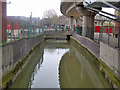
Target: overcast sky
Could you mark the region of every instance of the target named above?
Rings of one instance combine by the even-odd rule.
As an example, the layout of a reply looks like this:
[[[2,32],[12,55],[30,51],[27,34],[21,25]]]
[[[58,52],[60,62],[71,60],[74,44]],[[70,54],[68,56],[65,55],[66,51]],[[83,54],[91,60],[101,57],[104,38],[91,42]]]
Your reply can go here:
[[[7,0],[7,2],[11,1],[11,4],[7,4],[7,15],[10,16],[23,16],[30,17],[31,11],[33,16],[34,17],[38,17],[42,18],[43,14],[43,13],[45,10],[54,9],[57,13],[58,15],[62,15],[60,11],[60,0]],[[103,10],[108,12],[110,13],[114,13],[114,10],[112,9],[103,9]]]
[[[7,2],[11,1],[11,4],[7,4],[7,15],[10,16],[24,16],[29,17],[32,11],[33,17],[38,17],[42,18],[42,15],[45,10],[53,9],[58,13],[56,14],[61,15],[60,10],[60,0],[8,0]]]

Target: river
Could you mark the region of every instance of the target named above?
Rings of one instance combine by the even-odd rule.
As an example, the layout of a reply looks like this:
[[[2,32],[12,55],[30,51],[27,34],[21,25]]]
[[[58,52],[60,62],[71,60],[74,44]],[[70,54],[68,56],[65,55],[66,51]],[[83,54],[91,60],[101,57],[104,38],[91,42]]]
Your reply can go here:
[[[97,67],[94,64],[92,59],[85,50],[77,45],[78,44],[72,41],[60,40],[46,40],[46,41],[43,47],[37,49],[24,70],[22,72],[15,81],[10,87],[11,88],[111,88],[110,84],[108,82],[104,77]]]

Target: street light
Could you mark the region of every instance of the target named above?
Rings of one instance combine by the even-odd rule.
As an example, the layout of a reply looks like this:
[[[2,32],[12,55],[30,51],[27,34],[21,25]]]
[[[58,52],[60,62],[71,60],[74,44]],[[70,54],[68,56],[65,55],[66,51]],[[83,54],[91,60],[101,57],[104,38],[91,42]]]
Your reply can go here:
[[[11,4],[11,1],[10,1],[6,4]]]
[[[10,0],[5,3],[7,4],[11,4],[11,0]]]

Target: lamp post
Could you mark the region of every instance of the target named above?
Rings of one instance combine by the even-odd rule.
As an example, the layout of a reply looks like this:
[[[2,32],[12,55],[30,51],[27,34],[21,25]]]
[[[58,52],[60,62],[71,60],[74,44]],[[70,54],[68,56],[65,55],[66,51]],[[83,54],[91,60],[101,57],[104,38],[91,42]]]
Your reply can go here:
[[[5,3],[7,4],[11,4],[11,1],[7,2],[9,3]]]

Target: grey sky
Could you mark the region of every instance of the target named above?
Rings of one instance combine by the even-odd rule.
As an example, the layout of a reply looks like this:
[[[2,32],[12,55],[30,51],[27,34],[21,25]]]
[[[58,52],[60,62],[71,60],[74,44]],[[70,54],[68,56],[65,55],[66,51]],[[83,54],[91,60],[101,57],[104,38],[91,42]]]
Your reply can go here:
[[[29,17],[32,11],[33,17],[38,17],[42,18],[42,15],[45,10],[54,9],[57,13],[58,15],[62,15],[60,11],[60,0],[7,0],[7,2],[11,1],[11,4],[7,4],[7,15],[10,16],[24,16]],[[114,14],[114,10],[112,9],[105,9],[107,8],[103,9],[103,10],[108,12]]]
[[[42,15],[44,11],[49,9],[53,9],[58,13],[56,14],[61,15],[60,10],[60,0],[8,0],[7,2],[11,1],[11,4],[8,4],[7,7],[7,15],[10,16],[25,16],[29,17],[32,11],[33,14],[33,17],[38,17],[42,18]]]

